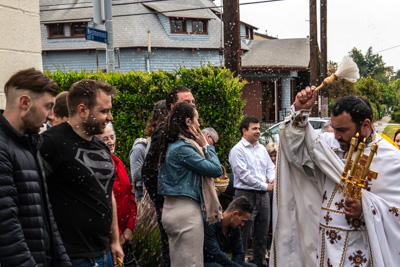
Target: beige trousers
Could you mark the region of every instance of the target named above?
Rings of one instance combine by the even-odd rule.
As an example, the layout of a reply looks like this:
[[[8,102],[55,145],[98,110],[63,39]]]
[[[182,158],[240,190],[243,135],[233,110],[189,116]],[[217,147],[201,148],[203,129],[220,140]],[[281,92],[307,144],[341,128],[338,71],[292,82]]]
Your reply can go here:
[[[163,207],[162,218],[162,222],[169,239],[169,247],[171,262],[171,267],[203,267],[204,263],[203,253],[204,233],[204,229],[201,208],[198,202],[189,197],[181,196],[166,196]]]

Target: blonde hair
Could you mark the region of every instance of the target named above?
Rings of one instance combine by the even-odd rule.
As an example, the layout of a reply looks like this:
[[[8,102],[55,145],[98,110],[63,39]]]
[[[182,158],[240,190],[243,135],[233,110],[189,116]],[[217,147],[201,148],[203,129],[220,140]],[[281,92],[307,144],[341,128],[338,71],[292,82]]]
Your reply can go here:
[[[275,151],[276,153],[278,150],[278,146],[275,142],[271,142],[266,145],[266,149],[268,153],[269,154]]]

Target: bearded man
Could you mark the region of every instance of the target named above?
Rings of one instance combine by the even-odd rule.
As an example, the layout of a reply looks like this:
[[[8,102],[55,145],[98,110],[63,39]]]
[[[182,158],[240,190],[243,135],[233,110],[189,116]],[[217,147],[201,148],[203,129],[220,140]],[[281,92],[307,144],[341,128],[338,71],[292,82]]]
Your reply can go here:
[[[0,266],[71,266],[60,237],[49,201],[43,168],[39,150],[42,140],[39,131],[46,121],[54,118],[53,109],[55,98],[59,90],[58,84],[38,70],[32,68],[16,72],[6,83],[4,89],[6,100],[5,110],[0,111],[0,255]]]
[[[69,114],[69,120],[53,127],[43,133],[44,141],[41,152],[48,175],[47,181],[49,189],[50,200],[53,205],[55,218],[59,225],[60,233],[73,266],[107,266],[111,267],[118,263],[117,258],[123,259],[123,252],[119,242],[119,234],[115,201],[112,191],[113,184],[115,177],[115,171],[110,152],[106,145],[94,135],[103,133],[108,123],[113,120],[111,113],[112,97],[116,95],[116,88],[106,83],[93,80],[82,80],[71,85],[67,99]]]
[[[399,196],[400,190],[400,151],[374,131],[372,123],[373,119],[373,112],[368,100],[358,96],[346,96],[338,100],[334,105],[331,112],[331,125],[334,131],[317,135],[308,122],[308,116],[317,96],[315,89],[309,87],[297,94],[289,119],[280,126],[280,147],[278,161],[278,174],[275,186],[274,207],[273,230],[274,234],[270,266],[277,266],[397,266],[400,261],[400,223],[399,216],[400,200]],[[369,156],[373,144],[378,145],[378,150],[369,169],[378,173],[377,179],[367,176],[367,180],[362,189],[362,198],[358,199],[344,196],[340,183],[345,161],[349,152],[350,140],[359,132],[358,143],[365,140],[365,154]],[[353,161],[356,155],[356,151],[352,156]]]

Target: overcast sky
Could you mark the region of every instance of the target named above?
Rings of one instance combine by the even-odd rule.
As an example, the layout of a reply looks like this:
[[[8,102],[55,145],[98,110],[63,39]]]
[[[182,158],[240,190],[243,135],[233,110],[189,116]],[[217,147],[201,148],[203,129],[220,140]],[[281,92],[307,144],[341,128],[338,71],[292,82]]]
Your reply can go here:
[[[387,66],[393,66],[395,71],[400,69],[400,0],[327,0],[328,4],[327,32],[328,38],[328,59],[337,62],[341,62],[344,56],[354,47],[361,50],[364,55],[368,48],[372,46],[373,52],[381,55]],[[264,33],[267,29],[267,34],[281,39],[292,38],[303,38],[309,36],[309,0],[285,0],[281,1],[244,5],[240,5],[240,16],[241,20],[259,28],[258,32]],[[261,0],[240,0],[240,4],[254,2],[258,2]],[[223,1],[215,0],[217,5]],[[321,2],[317,0],[317,7]],[[319,13],[318,15],[318,25],[319,23]]]

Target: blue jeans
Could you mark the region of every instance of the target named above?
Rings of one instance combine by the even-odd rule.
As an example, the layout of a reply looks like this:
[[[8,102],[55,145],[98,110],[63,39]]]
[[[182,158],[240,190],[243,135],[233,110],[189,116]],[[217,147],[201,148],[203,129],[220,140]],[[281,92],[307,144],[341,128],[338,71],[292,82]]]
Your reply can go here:
[[[113,264],[111,252],[108,252],[108,253],[100,257],[94,258],[88,258],[82,259],[84,258],[76,259],[72,258],[71,261],[73,267],[96,267],[94,266],[101,267],[114,267],[114,264]]]

